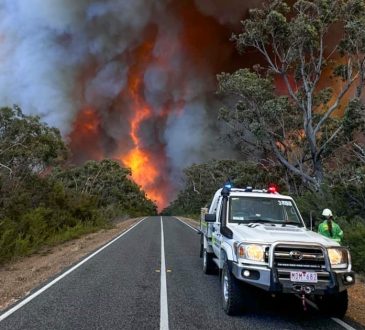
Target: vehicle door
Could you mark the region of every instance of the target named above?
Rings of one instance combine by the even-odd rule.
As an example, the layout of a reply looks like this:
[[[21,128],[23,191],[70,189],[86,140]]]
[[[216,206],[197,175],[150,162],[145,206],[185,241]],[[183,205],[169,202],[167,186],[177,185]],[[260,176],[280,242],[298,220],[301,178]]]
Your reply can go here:
[[[222,240],[222,235],[220,231],[221,226],[222,214],[222,197],[220,197],[218,203],[218,205],[216,215],[216,221],[213,225],[212,232],[212,243],[214,252],[216,256],[220,256],[220,252]]]

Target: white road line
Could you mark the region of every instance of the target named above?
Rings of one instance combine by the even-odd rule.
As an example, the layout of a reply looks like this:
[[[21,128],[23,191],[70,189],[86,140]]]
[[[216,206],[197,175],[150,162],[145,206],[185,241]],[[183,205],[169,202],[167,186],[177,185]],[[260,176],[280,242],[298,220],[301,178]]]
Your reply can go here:
[[[357,330],[351,326],[340,319],[333,317],[331,317],[331,321],[332,320],[337,323],[343,327],[348,330]],[[312,300],[306,299],[306,303],[312,307],[317,310],[319,310],[316,304],[311,301]]]
[[[192,229],[197,232],[199,232],[199,230],[198,230],[192,226],[188,224],[184,221],[177,217],[173,217],[175,218],[184,224]]]
[[[340,319],[333,317],[331,319],[343,327],[348,330],[356,330],[355,328],[351,327],[351,326]]]
[[[15,306],[4,313],[0,315],[0,322],[2,321],[15,312],[31,301],[39,295],[51,287],[65,277],[85,263],[103,250],[126,234],[135,227],[148,217],[142,219],[137,223],[117,237],[80,262],[43,287],[25,299]]]
[[[161,270],[160,275],[161,273],[160,296],[160,329],[163,330],[167,330],[169,329],[168,320],[168,308],[167,293],[166,274],[165,253],[164,245],[164,241],[163,220],[161,215]]]

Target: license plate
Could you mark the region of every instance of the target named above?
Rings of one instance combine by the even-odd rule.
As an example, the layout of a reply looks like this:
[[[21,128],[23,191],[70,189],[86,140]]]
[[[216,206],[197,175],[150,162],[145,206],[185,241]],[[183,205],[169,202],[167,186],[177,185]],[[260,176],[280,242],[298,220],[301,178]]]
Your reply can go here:
[[[296,271],[292,271],[291,273],[290,271],[290,278],[292,282],[302,282],[313,283],[317,283],[318,281],[317,273],[313,272]]]

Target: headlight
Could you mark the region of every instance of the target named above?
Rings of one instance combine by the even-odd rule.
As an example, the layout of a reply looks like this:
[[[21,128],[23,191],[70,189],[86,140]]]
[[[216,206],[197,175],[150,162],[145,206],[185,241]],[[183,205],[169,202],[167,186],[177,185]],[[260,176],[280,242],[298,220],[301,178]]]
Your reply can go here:
[[[237,256],[239,259],[243,259],[260,262],[264,262],[265,260],[265,246],[257,244],[241,244],[236,246],[236,252]]]
[[[346,249],[342,248],[329,248],[328,250],[328,254],[332,268],[347,268],[348,266],[349,261],[348,258],[348,252]]]

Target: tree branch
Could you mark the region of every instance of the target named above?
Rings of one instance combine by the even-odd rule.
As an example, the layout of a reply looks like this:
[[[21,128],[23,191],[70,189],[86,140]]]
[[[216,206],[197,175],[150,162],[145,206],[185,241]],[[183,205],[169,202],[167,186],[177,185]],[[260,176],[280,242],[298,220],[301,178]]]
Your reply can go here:
[[[192,180],[193,187],[193,191],[199,194],[201,193],[196,189],[196,188],[194,180]]]
[[[293,100],[297,103],[300,108],[304,111],[304,107],[302,103],[299,100],[297,96],[293,90],[290,84],[287,74],[287,72],[283,70],[281,73],[281,75],[283,78],[286,85],[288,91]]]
[[[357,143],[353,143],[354,147],[358,150],[358,152],[354,150],[353,152],[354,152],[357,157],[358,157],[361,162],[365,163],[365,148],[364,148],[358,144]]]
[[[275,66],[264,45],[262,41],[262,48],[259,44],[258,41],[256,41],[254,47],[262,53],[270,66],[274,72],[279,73],[280,73],[279,69]]]
[[[322,31],[320,39],[320,49],[318,61],[317,65],[315,65],[315,77],[313,83],[311,92],[313,93],[317,84],[319,81],[322,73],[323,55],[324,51],[323,38],[324,36]]]
[[[335,102],[327,111],[322,117],[319,121],[314,130],[314,133],[317,134],[324,123],[330,116],[338,107],[340,104],[340,102],[347,92],[357,77],[357,74],[355,77],[348,81],[339,94]]]
[[[301,177],[306,181],[307,181],[315,185],[316,184],[317,184],[316,180],[297,168],[291,164],[289,162],[280,152],[277,148],[274,141],[271,141],[270,144],[271,144],[271,148],[278,159],[284,166],[288,168],[288,170],[297,175]]]
[[[10,173],[11,176],[13,172],[11,168],[1,163],[0,162],[0,167],[7,169]]]
[[[342,129],[343,127],[344,126],[340,125],[331,136],[330,138],[325,141],[325,142],[320,148],[317,154],[317,157],[319,157],[323,152],[328,144],[332,142],[333,140],[338,134]]]

